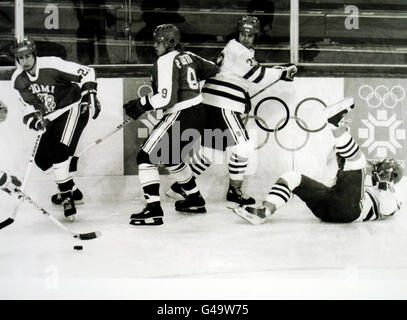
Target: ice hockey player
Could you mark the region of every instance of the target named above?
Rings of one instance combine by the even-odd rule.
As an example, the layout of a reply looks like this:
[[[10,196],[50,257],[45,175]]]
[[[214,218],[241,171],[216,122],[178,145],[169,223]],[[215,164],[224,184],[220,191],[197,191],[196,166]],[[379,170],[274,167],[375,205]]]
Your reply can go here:
[[[1,170],[0,171],[0,189],[8,193],[11,193],[13,188],[17,188],[21,186],[21,183],[17,177],[10,175],[9,175],[5,172]],[[8,112],[8,110],[5,104],[3,104],[0,100],[0,123],[6,120]]]
[[[256,16],[244,16],[238,21],[236,38],[229,41],[218,58],[217,63],[220,68],[218,74],[212,78],[207,80],[202,90],[205,105],[211,115],[211,123],[206,127],[214,130],[219,129],[223,132],[229,131],[231,137],[225,145],[220,146],[224,152],[230,146],[230,157],[228,162],[229,174],[229,187],[226,198],[227,200],[241,205],[254,204],[255,200],[251,197],[246,196],[242,191],[242,186],[250,155],[254,151],[244,124],[240,115],[250,112],[251,104],[249,92],[256,92],[266,86],[279,80],[292,81],[297,71],[295,66],[284,67],[280,66],[269,68],[262,66],[256,61],[253,46],[260,30],[260,22]],[[205,150],[220,148],[204,141],[204,147],[194,155],[190,162],[193,172],[197,176],[203,173],[213,161],[213,152],[205,152]],[[170,197],[181,200],[184,196],[177,183],[174,183],[166,193]]]
[[[287,172],[282,175],[271,188],[266,200],[259,206],[252,206],[240,207],[233,210],[237,215],[253,224],[263,223],[269,216],[273,214],[291,198],[293,194],[297,195],[306,205],[316,217],[325,222],[347,223],[355,221],[365,221],[380,220],[393,215],[398,211],[401,205],[400,197],[395,191],[395,184],[399,182],[402,176],[401,168],[394,159],[385,159],[369,165],[364,154],[350,133],[344,122],[344,117],[354,106],[353,98],[348,98],[326,109],[328,121],[334,137],[339,168],[334,186],[329,187],[305,175],[295,172]],[[365,176],[368,167],[371,172],[371,183]]]
[[[218,68],[215,64],[187,51],[183,51],[180,41],[180,33],[178,28],[171,24],[158,25],[154,32],[154,47],[158,57],[153,69],[152,81],[154,92],[139,99],[129,101],[124,106],[127,115],[134,119],[138,118],[145,112],[158,109],[164,109],[164,116],[158,123],[142,146],[137,158],[139,177],[147,204],[141,212],[131,215],[130,225],[159,225],[163,223],[163,211],[161,207],[159,194],[160,182],[158,167],[159,162],[155,157],[159,152],[162,157],[169,157],[163,164],[175,176],[187,198],[181,205],[177,202],[175,206],[176,210],[190,212],[206,212],[205,203],[198,189],[190,167],[182,161],[181,153],[188,155],[188,147],[191,141],[182,141],[180,138],[185,130],[196,129],[199,135],[204,129],[206,110],[201,104],[202,96],[200,92],[199,81],[212,77],[216,73]],[[175,132],[179,130],[179,136]]]
[[[12,77],[14,87],[18,92],[27,110],[27,114],[23,117],[23,121],[29,128],[43,133],[41,137],[35,159],[35,163],[41,170],[46,171],[52,167],[59,193],[53,195],[51,199],[54,204],[61,204],[64,209],[64,214],[68,221],[73,221],[76,210],[74,200],[81,200],[83,196],[82,192],[76,188],[72,174],[69,169],[70,160],[74,153],[81,135],[91,115],[94,120],[98,117],[101,108],[97,96],[97,85],[94,69],[56,57],[37,57],[35,41],[26,36],[20,41],[16,41],[11,49],[16,59],[17,68]]]

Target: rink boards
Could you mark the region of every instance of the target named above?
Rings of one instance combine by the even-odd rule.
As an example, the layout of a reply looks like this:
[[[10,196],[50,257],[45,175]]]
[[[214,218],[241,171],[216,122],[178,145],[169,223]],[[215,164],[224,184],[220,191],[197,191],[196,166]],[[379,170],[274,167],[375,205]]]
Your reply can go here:
[[[248,120],[247,129],[256,149],[250,162],[249,173],[258,176],[276,175],[284,171],[294,169],[322,179],[327,178],[324,168],[332,146],[332,137],[325,123],[322,111],[326,107],[346,97],[354,97],[356,108],[350,117],[352,121],[351,128],[354,137],[370,159],[379,159],[385,157],[393,157],[401,162],[404,168],[406,159],[406,127],[405,123],[407,99],[406,95],[407,79],[353,78],[299,78],[292,82],[280,82],[253,99],[251,114],[257,116]],[[78,177],[133,175],[137,174],[136,155],[142,143],[162,116],[162,111],[144,115],[141,119],[133,122],[84,154],[80,160],[78,168]],[[105,136],[126,119],[121,106],[127,101],[149,93],[151,89],[149,78],[104,79],[98,79],[99,87],[98,97],[102,105],[102,112],[96,121],[90,121],[80,141],[77,152],[82,150],[97,139]],[[0,132],[2,167],[22,176],[29,158],[36,133],[28,130],[22,123],[22,108],[9,81],[0,81],[1,100],[9,107],[9,116],[7,121],[1,125]],[[217,155],[217,163],[210,174],[221,175],[225,173],[225,157]],[[41,180],[43,175],[38,170],[33,175]]]

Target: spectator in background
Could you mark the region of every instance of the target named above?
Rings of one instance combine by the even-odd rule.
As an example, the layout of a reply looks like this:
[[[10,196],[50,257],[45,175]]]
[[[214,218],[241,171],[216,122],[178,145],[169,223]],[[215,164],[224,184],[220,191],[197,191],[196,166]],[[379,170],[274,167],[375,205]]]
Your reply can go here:
[[[262,42],[262,38],[266,37],[268,38],[272,36],[271,32],[274,18],[275,8],[274,4],[272,0],[252,0],[248,5],[247,10],[248,14],[254,15],[259,19],[260,23],[260,27],[261,33],[258,40],[260,42]],[[268,42],[271,39],[267,39]],[[260,13],[262,14],[255,14]]]
[[[106,27],[110,27],[116,23],[116,17],[111,14],[105,7],[105,0],[86,0],[88,1],[80,0],[73,0],[74,5],[79,23],[77,34],[78,41],[77,44],[77,54],[78,62],[82,64],[88,65],[97,63],[102,64],[109,64],[110,61],[106,45],[99,42],[106,38]],[[97,48],[98,59],[96,59],[96,54],[95,45]]]
[[[167,24],[173,24],[177,26],[185,22],[185,18],[175,12],[181,7],[177,0],[143,0],[140,7],[143,12],[141,16],[145,24],[145,26],[139,30],[135,36],[135,41],[150,41],[153,37],[153,32],[158,25]],[[154,63],[156,60],[156,55],[153,46],[140,46],[136,48],[139,61],[139,63]]]

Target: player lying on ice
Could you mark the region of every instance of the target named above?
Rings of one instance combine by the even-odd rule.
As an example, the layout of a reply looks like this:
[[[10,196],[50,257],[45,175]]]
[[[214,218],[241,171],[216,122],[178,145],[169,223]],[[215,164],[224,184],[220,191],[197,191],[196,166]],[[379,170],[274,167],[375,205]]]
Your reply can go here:
[[[259,206],[252,206],[240,207],[233,209],[234,213],[253,224],[261,224],[281,207],[289,201],[293,194],[297,195],[307,206],[315,216],[325,222],[349,223],[355,221],[364,221],[379,220],[394,215],[400,208],[401,202],[395,191],[395,184],[400,181],[402,175],[401,168],[394,159],[387,159],[374,163],[367,162],[364,154],[351,135],[343,120],[344,116],[354,107],[353,98],[348,98],[326,109],[328,122],[334,137],[339,169],[337,173],[335,186],[329,187],[297,172],[285,172],[272,187],[265,201]],[[366,167],[371,167],[372,182],[369,186],[365,180]]]

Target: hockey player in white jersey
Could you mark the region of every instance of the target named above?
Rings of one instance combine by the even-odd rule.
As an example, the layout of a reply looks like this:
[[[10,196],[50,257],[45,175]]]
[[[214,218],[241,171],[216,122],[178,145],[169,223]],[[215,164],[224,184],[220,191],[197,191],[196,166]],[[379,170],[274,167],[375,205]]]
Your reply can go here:
[[[72,174],[69,169],[71,158],[74,154],[81,135],[90,117],[96,119],[100,111],[100,104],[96,96],[97,92],[97,84],[94,69],[89,67],[55,57],[37,57],[35,42],[27,36],[20,41],[16,41],[11,49],[16,58],[17,68],[12,77],[13,84],[26,108],[26,114],[23,118],[23,122],[31,129],[38,131],[43,131],[35,157],[35,163],[41,170],[46,171],[52,167],[57,186],[60,192],[51,198],[53,203],[63,205],[65,218],[73,222],[76,211],[74,200],[81,200],[83,195],[80,190],[76,188]]]
[[[295,194],[302,200],[316,217],[325,222],[347,223],[355,221],[366,221],[381,220],[395,214],[401,206],[401,197],[396,191],[395,184],[399,182],[402,176],[401,168],[394,159],[386,159],[373,163],[368,163],[363,152],[359,147],[342,120],[344,115],[353,108],[353,99],[349,98],[327,109],[328,122],[334,136],[339,169],[337,173],[335,186],[329,187],[305,175],[295,172],[287,172],[282,175],[271,188],[267,197],[263,204],[258,206],[243,206],[233,209],[237,215],[253,224],[260,224],[264,222],[281,207]],[[371,170],[371,182],[365,175],[366,169]]]
[[[256,92],[268,85],[279,80],[292,81],[297,71],[296,66],[266,68],[256,61],[253,46],[260,27],[259,18],[252,16],[244,16],[239,21],[237,27],[238,33],[236,39],[229,41],[218,58],[219,73],[206,81],[202,90],[203,102],[211,116],[210,122],[206,124],[206,129],[228,131],[228,139],[224,144],[215,146],[209,141],[203,141],[203,147],[193,157],[189,163],[196,177],[204,172],[213,161],[213,152],[205,153],[205,150],[216,149],[223,151],[230,147],[230,158],[228,163],[229,173],[229,188],[226,196],[227,200],[240,204],[252,204],[256,202],[253,198],[245,196],[241,190],[250,155],[254,151],[244,124],[240,115],[250,112],[251,104],[249,92]],[[177,183],[174,183],[166,194],[172,198],[179,199],[184,196]]]

